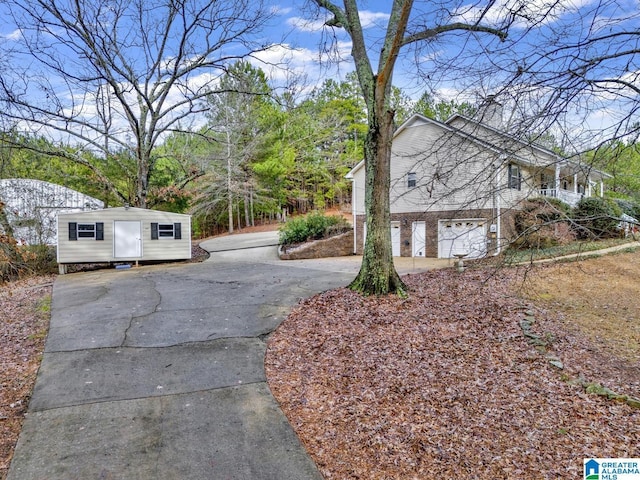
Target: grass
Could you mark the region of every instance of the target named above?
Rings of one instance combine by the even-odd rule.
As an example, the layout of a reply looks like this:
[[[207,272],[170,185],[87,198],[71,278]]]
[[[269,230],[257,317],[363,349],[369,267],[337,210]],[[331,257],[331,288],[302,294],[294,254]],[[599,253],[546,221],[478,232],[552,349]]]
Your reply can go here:
[[[581,254],[621,245],[628,244],[632,247],[633,240],[629,238],[622,239],[618,238],[606,239],[595,241],[578,241],[563,245],[556,246],[544,249],[534,249],[518,250],[509,248],[504,254],[504,261],[508,264],[516,264],[530,262],[538,260],[561,257],[566,255],[577,254]]]

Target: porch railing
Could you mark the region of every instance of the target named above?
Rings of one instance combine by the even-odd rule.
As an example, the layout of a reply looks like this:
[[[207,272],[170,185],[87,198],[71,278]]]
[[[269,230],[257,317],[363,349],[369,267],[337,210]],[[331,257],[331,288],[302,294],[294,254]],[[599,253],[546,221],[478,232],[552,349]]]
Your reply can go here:
[[[555,197],[566,203],[572,207],[575,207],[580,200],[585,196],[585,194],[572,192],[567,190],[561,189],[548,188],[546,189],[540,189],[539,194],[543,196]]]

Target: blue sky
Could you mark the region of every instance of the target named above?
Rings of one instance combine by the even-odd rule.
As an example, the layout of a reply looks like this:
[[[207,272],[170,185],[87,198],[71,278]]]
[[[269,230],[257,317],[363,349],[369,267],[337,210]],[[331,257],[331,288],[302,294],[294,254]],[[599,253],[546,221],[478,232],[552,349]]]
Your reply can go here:
[[[432,27],[439,18],[446,22],[458,21],[474,23],[484,11],[483,24],[495,27],[503,25],[508,12],[518,11],[510,27],[507,42],[501,42],[494,36],[486,34],[471,35],[447,34],[434,42],[421,44],[419,48],[406,48],[396,68],[393,82],[415,99],[427,88],[442,98],[476,102],[480,96],[494,93],[502,87],[508,75],[500,74],[500,68],[506,66],[513,71],[516,63],[526,66],[534,64],[544,72],[547,79],[553,76],[553,68],[562,71],[573,66],[563,51],[542,61],[538,56],[544,51],[555,48],[562,42],[583,40],[626,31],[637,32],[640,16],[640,3],[633,0],[561,0],[557,2],[546,0],[496,0],[486,12],[487,2],[464,0],[446,2],[447,10],[441,8],[444,3],[428,2],[416,0],[410,25]],[[640,36],[638,32],[636,37],[615,38],[592,46],[584,45],[572,52],[577,57],[611,57],[595,68],[591,75],[597,79],[611,79],[610,83],[599,83],[588,96],[576,97],[567,107],[562,120],[575,123],[565,127],[577,135],[587,130],[615,128],[640,102],[639,96],[629,89],[612,94],[611,87],[619,80],[629,82],[630,86],[640,87],[640,54],[617,56],[627,48],[637,48]],[[325,17],[315,18],[299,6],[284,7],[280,5],[278,9],[282,27],[286,32],[292,66],[314,80],[342,76],[354,68],[350,58],[350,42],[345,33],[323,27]],[[378,53],[377,48],[388,19],[390,2],[372,0],[360,2],[361,20],[372,48],[371,60],[375,63]],[[551,90],[538,87],[534,95],[531,83],[534,79],[523,76],[522,83],[514,82],[510,93],[528,92],[530,101],[538,101]],[[328,62],[320,47],[333,42],[344,61],[338,66]],[[479,77],[472,75],[476,70],[481,72]]]
[[[503,25],[506,10],[518,11],[518,16],[511,26],[509,38],[505,43],[488,34],[469,35],[449,34],[440,37],[438,41],[420,44],[420,48],[406,48],[396,68],[394,83],[415,99],[428,88],[442,99],[455,99],[459,101],[476,101],[480,96],[495,93],[505,79],[499,73],[499,67],[507,65],[513,68],[515,61],[532,62],[543,46],[552,46],[561,26],[564,40],[578,33],[586,37],[629,26],[637,31],[640,4],[633,0],[607,0],[606,4],[596,0],[562,0],[553,3],[551,14],[542,18],[541,13],[547,11],[550,0],[495,0],[486,12],[487,1],[455,0],[440,3],[416,0],[410,24],[414,27],[427,26],[455,21],[475,22],[484,11],[483,23],[495,27]],[[271,8],[275,15],[268,28],[261,33],[260,41],[273,46],[254,56],[256,64],[271,74],[275,82],[290,79],[293,74],[304,75],[307,90],[327,78],[341,79],[353,69],[350,53],[350,40],[342,30],[324,27],[325,15],[316,16],[305,0],[297,0],[293,3],[272,3]],[[370,0],[359,2],[362,23],[371,46],[371,58],[374,63],[389,15],[389,1]],[[587,124],[601,128],[612,124],[630,107],[603,93],[594,99],[603,106],[590,112]],[[640,66],[636,57],[632,63],[626,58],[617,62],[613,60],[602,65],[606,75],[628,79],[636,85]],[[20,32],[6,20],[0,27],[0,42],[6,46],[20,40]],[[272,67],[287,62],[290,71]],[[479,77],[472,75],[473,70],[485,69]],[[610,44],[602,49],[605,54],[609,48],[624,48]],[[566,68],[558,60],[553,68]],[[578,101],[574,118],[580,116]],[[207,75],[193,81],[206,82]],[[516,87],[525,90],[529,85],[521,84]],[[0,3],[0,16],[4,6]]]

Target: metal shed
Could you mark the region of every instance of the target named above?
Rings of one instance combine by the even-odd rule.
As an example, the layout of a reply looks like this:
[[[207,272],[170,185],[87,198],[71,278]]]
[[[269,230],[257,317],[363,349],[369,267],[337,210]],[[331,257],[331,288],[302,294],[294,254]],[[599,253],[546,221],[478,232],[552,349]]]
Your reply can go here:
[[[66,273],[67,264],[92,263],[130,262],[165,260],[178,260],[191,258],[191,215],[129,207],[118,207],[86,212],[64,213],[57,214],[57,259],[61,274]]]

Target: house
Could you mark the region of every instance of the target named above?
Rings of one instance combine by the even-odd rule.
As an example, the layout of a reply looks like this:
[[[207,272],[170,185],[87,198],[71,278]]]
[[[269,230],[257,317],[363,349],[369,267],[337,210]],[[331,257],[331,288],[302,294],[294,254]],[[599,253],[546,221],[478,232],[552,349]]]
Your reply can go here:
[[[127,262],[191,259],[191,219],[190,215],[128,207],[118,207],[87,212],[59,213],[57,220],[57,258],[61,274],[66,273],[67,264]]]
[[[493,101],[484,111],[480,120],[455,114],[444,123],[416,114],[399,127],[394,136],[392,149],[390,199],[392,250],[394,256],[404,256],[450,258],[458,256],[472,258],[499,253],[502,246],[514,235],[513,215],[524,199],[542,196],[555,197],[573,206],[584,196],[603,195],[603,180],[609,176],[577,161],[561,157],[548,149],[530,142],[524,142],[500,129],[501,107]],[[354,253],[362,253],[366,231],[364,203],[365,169],[363,160],[346,175],[352,182],[352,203],[354,223]]]
[[[101,209],[105,206],[102,201],[61,185],[34,179],[11,178],[9,179],[0,179],[0,199],[5,205],[6,219],[13,233],[14,238],[21,244],[34,245],[56,245],[56,215],[61,212],[77,212]],[[4,230],[0,225],[0,231]]]

